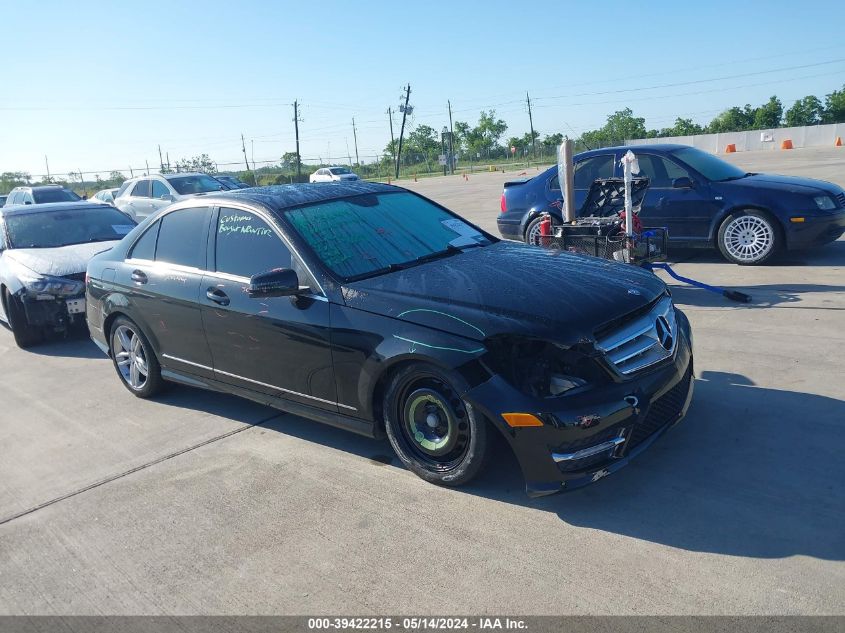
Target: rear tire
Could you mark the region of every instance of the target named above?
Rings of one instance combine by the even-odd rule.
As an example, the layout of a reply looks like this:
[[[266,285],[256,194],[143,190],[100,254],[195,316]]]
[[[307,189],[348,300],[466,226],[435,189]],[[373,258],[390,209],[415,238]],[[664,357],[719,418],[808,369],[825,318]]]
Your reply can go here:
[[[488,452],[486,419],[458,395],[467,387],[461,377],[425,363],[417,363],[400,369],[393,378],[385,394],[383,407],[387,436],[398,457],[407,468],[426,481],[442,486],[460,486],[472,480],[482,468]]]
[[[524,240],[526,244],[535,245],[539,245],[540,243],[539,236],[540,238],[540,225],[544,219],[542,214],[532,220],[527,226],[525,231]]]
[[[7,318],[16,343],[20,348],[24,349],[35,345],[43,340],[43,334],[41,330],[33,326],[28,322],[22,300],[10,294],[8,289],[5,294],[5,302]]]
[[[135,396],[141,398],[148,398],[159,392],[163,385],[159,363],[151,345],[136,324],[127,318],[122,316],[115,319],[109,335],[109,351],[116,371],[123,385]]]
[[[768,214],[755,210],[746,210],[731,214],[723,222],[718,230],[717,244],[721,253],[728,261],[741,265],[762,265],[772,260],[781,250],[783,243],[780,227]]]

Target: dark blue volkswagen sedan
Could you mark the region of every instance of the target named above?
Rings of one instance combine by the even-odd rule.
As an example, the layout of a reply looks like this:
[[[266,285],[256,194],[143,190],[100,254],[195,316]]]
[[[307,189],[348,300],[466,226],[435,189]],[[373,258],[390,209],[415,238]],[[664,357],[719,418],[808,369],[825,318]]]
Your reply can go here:
[[[639,159],[640,175],[650,178],[650,186],[643,202],[640,216],[646,227],[668,227],[671,245],[678,247],[718,248],[729,261],[745,265],[763,264],[783,249],[802,249],[836,241],[845,231],[845,191],[833,183],[805,178],[749,173],[706,152],[684,145],[655,144],[597,149],[575,156],[575,212],[582,207],[591,184],[597,178],[621,177],[620,159],[630,149]],[[562,222],[561,195],[556,166],[533,178],[505,183],[501,201],[501,213],[496,221],[503,237],[531,242],[539,234],[540,215],[548,211],[556,223]]]

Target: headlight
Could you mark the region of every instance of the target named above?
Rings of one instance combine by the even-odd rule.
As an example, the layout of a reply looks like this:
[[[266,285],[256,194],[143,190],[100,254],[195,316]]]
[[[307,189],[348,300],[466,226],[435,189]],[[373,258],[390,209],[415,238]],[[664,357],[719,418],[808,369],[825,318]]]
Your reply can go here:
[[[814,202],[820,210],[834,210],[836,207],[836,203],[830,196],[824,195],[813,197]]]
[[[515,335],[499,335],[487,339],[484,344],[488,351],[483,361],[490,370],[504,378],[507,382],[525,395],[542,398],[559,396],[576,389],[603,382],[607,378],[592,358],[574,349],[565,348],[551,342]]]
[[[22,283],[29,292],[35,294],[46,294],[62,296],[70,296],[79,294],[84,290],[84,286],[82,282],[67,279],[59,277],[45,276],[40,275],[21,279]]]

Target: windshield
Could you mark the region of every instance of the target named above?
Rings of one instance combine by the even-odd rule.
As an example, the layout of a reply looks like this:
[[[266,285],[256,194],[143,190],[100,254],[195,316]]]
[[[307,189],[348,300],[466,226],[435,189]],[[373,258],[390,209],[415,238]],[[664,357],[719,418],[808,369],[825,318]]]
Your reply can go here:
[[[185,176],[168,178],[168,181],[178,194],[183,195],[189,195],[193,194],[219,191],[226,188],[216,179],[206,175],[193,175],[189,176]]]
[[[448,255],[460,252],[459,248],[488,245],[491,241],[477,229],[430,202],[411,193],[364,194],[363,195],[311,205],[286,211],[286,217],[326,267],[345,282],[388,272],[395,269],[420,263],[433,256]]]
[[[96,208],[89,208],[18,214],[9,214],[5,219],[9,240],[11,248],[50,248],[82,243],[101,241],[119,240],[136,226],[134,221],[113,207],[103,205]]]
[[[334,175],[338,175],[349,174],[352,172],[347,168],[343,167],[338,167],[336,168],[332,168],[328,171]]]
[[[34,201],[36,204],[60,202],[68,202],[81,200],[81,197],[69,190],[63,189],[52,189],[40,190],[34,189],[32,192]]]
[[[745,171],[727,162],[701,150],[690,147],[680,149],[673,152],[673,155],[681,160],[698,172],[706,178],[712,181],[721,181],[738,179],[747,175]]]

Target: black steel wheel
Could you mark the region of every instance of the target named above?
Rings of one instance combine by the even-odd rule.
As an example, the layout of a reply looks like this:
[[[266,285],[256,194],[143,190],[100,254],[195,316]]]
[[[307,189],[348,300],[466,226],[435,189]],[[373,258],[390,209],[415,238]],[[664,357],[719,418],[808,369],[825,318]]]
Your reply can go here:
[[[457,486],[467,483],[481,470],[487,451],[487,428],[485,419],[475,412],[472,406],[461,398],[459,390],[465,386],[460,377],[430,365],[421,363],[404,367],[397,372],[385,394],[384,405],[385,426],[389,441],[400,460],[413,472],[427,481],[440,485]]]
[[[31,325],[27,319],[25,309],[22,302],[19,298],[12,295],[6,289],[5,298],[5,305],[7,318],[16,343],[21,349],[30,347],[44,340],[42,330]]]

